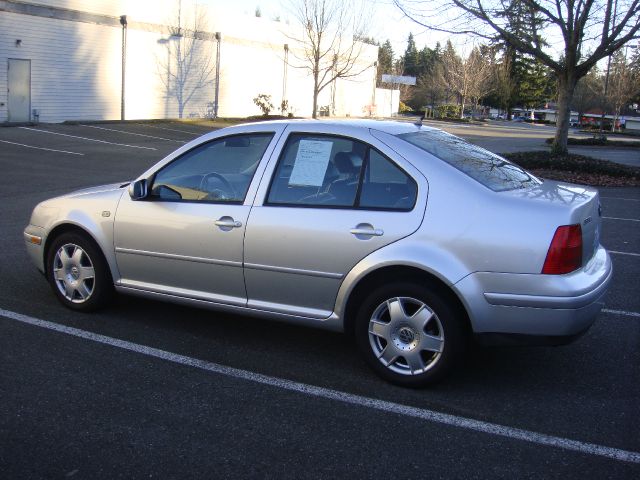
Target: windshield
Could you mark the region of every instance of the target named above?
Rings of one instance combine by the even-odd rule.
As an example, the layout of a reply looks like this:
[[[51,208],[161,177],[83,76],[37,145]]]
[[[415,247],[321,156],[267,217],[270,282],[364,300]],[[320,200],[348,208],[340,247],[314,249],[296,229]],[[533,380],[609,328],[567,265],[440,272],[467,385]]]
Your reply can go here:
[[[480,183],[494,191],[504,191],[525,188],[541,184],[540,180],[520,167],[495,154],[442,131],[434,130],[423,130],[398,135],[398,137],[446,162]]]

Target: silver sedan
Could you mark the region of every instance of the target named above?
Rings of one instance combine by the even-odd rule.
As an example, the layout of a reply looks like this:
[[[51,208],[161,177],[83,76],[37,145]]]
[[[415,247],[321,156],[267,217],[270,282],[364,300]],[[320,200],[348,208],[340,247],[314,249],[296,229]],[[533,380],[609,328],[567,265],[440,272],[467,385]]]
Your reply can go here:
[[[26,247],[36,266],[45,274],[60,302],[73,310],[90,311],[107,305],[114,291],[224,311],[237,312],[351,333],[366,362],[381,376],[399,385],[420,386],[437,381],[453,369],[472,339],[484,343],[565,343],[585,332],[597,317],[612,274],[611,260],[599,241],[601,224],[598,192],[591,188],[543,181],[502,158],[437,129],[408,123],[364,121],[289,121],[239,125],[207,134],[175,151],[132,182],[90,188],[42,202],[34,210],[25,232]]]

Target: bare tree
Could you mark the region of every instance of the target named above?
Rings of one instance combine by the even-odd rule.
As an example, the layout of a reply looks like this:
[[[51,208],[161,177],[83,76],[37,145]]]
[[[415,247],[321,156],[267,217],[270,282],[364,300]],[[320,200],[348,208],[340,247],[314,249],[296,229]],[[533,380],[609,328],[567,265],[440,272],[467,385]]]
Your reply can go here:
[[[493,71],[493,89],[499,102],[501,109],[510,113],[512,104],[512,99],[517,87],[516,82],[512,74],[512,60],[509,55],[504,54],[501,63],[498,63]]]
[[[179,118],[183,118],[185,108],[197,92],[212,85],[214,80],[215,63],[213,57],[212,42],[216,40],[214,35],[205,31],[206,23],[205,11],[196,6],[193,17],[188,23],[188,28],[183,28],[182,2],[180,0],[176,22],[169,22],[168,36],[157,42],[164,45],[167,53],[166,58],[157,60],[159,78],[163,84],[168,98],[175,98],[178,106]]]
[[[366,23],[364,11],[355,7],[353,2],[341,0],[292,0],[291,9],[293,14],[302,28],[302,35],[296,37],[287,35],[299,45],[300,49],[292,49],[292,56],[296,58],[290,65],[309,71],[313,79],[313,118],[317,118],[318,96],[322,90],[338,79],[357,76],[373,65],[361,66],[358,61],[364,46],[358,39],[366,38],[363,27]]]
[[[425,0],[421,1],[407,0],[394,0],[395,4],[408,16],[423,26],[452,34],[472,35],[494,40],[499,39],[523,54],[529,54],[554,71],[558,81],[558,118],[553,150],[559,153],[566,153],[570,114],[570,106],[577,82],[600,60],[614,53],[637,35],[640,28],[640,0]],[[526,7],[531,12],[530,19],[539,19],[518,36],[511,29],[505,12],[517,5]],[[553,45],[541,41],[541,33],[548,39],[558,39],[558,43],[563,45],[562,51],[557,55]],[[542,25],[536,25],[541,19]],[[584,53],[589,48],[591,53]]]
[[[610,66],[609,79],[609,83],[607,93],[607,101],[613,109],[614,115],[614,120],[612,123],[612,131],[614,131],[617,121],[625,104],[631,100],[636,94],[640,93],[640,76],[631,67],[628,63],[622,51],[617,51]]]
[[[479,99],[487,94],[491,90],[490,81],[492,74],[492,69],[491,64],[487,58],[480,53],[479,49],[474,47],[466,58],[459,57],[449,42],[442,56],[442,63],[443,67],[441,79],[449,88],[453,92],[458,96],[461,106],[460,117],[464,118],[464,111],[467,100]]]
[[[574,93],[573,99],[570,107],[578,112],[578,122],[580,122],[585,112],[600,105],[600,97],[602,94],[602,82],[598,75],[598,71],[595,66],[589,73],[578,81]]]
[[[465,61],[467,68],[473,73],[469,88],[468,95],[477,109],[479,104],[482,99],[492,92],[494,86],[492,82],[493,74],[495,66],[493,55],[488,51],[484,53],[478,48],[474,48]]]

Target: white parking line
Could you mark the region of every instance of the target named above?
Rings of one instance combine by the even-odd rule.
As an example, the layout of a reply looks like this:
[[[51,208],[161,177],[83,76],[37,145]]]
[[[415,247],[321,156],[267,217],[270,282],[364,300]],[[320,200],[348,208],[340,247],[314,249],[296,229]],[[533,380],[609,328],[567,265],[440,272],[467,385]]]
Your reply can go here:
[[[604,216],[601,218],[609,220],[630,221],[635,222],[640,222],[640,219],[618,218],[620,217],[608,217]]]
[[[90,125],[81,124],[78,126],[89,128],[93,128],[108,131],[116,132],[125,134],[138,136],[150,138],[154,139],[170,141],[174,142],[185,143],[179,140],[171,139],[160,137],[137,133],[120,130]]]
[[[4,140],[0,140],[0,142],[16,145],[28,148],[48,151],[60,153],[61,153],[84,156],[84,154],[82,153],[66,151],[62,150],[52,149],[42,147],[38,147],[19,143]]]
[[[203,134],[186,130],[185,130],[169,128],[165,127],[160,127],[155,125],[145,124],[139,124],[147,127],[159,129],[168,131],[172,131],[190,134],[195,136],[199,136]]]
[[[38,132],[69,137],[74,138],[101,143],[102,143],[133,148],[152,150],[156,150],[156,148],[140,146],[136,146],[111,142],[90,138],[61,133],[38,129],[27,127],[17,127],[19,128]]]
[[[640,318],[640,313],[636,312],[632,312],[619,310],[606,309],[602,309],[602,312],[605,313],[616,315],[633,317]]]
[[[640,256],[640,254],[636,253],[629,252],[625,252],[609,250],[607,251],[611,254],[623,255],[634,256]]]
[[[439,412],[366,397],[269,376],[230,367],[142,345],[47,321],[0,308],[0,316],[20,322],[126,350],[226,376],[299,393],[304,395],[321,398],[407,417],[502,437],[519,440],[539,445],[569,450],[593,456],[598,456],[631,463],[640,464],[640,452],[629,451],[535,432],[467,418]]]

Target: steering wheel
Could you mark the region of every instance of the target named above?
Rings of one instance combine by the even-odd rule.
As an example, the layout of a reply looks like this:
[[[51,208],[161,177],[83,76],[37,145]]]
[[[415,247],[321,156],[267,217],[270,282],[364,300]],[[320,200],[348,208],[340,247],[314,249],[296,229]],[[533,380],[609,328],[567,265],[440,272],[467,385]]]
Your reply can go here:
[[[223,189],[217,189],[213,190],[208,193],[207,198],[216,199],[236,199],[236,194],[235,190],[225,177],[215,172],[212,172],[204,175],[201,181],[199,190],[205,192],[209,191],[205,187],[209,178],[213,177],[219,180],[222,185]]]

